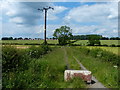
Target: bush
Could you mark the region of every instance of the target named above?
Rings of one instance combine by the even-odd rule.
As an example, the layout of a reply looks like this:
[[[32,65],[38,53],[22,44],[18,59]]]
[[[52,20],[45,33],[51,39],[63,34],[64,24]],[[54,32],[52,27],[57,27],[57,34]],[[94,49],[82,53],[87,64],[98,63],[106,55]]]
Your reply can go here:
[[[30,58],[29,58],[25,52],[25,50],[19,50],[12,46],[3,46],[2,51],[2,66],[3,70],[2,68],[3,72],[8,72],[13,71],[11,72],[18,70],[18,69],[21,70],[27,69],[27,63],[28,63]]]
[[[39,47],[33,46],[32,45],[29,49],[28,54],[31,58],[38,58],[42,57],[42,55],[49,53],[47,52],[52,50],[46,45],[43,45],[41,46],[37,46]]]
[[[116,46],[115,44],[113,44],[109,46],[113,47],[117,47]]]
[[[118,47],[120,47],[120,45],[115,45]]]
[[[35,88],[39,86],[43,81],[44,79],[44,75],[47,73],[43,73],[46,71],[46,67],[48,67],[48,62],[47,64],[46,60],[41,60],[41,61],[38,59],[33,59],[35,58],[39,58],[39,56],[47,53],[51,50],[48,46],[43,46],[35,47],[33,46],[29,48],[31,49],[25,49],[27,50],[22,49],[18,49],[14,47],[10,46],[3,46],[2,52],[4,53],[2,53],[3,59],[3,67],[2,78],[2,82],[3,88]],[[46,86],[47,88],[47,86],[45,82],[44,87]],[[48,82],[49,78],[48,79],[46,82]]]
[[[109,46],[107,44],[103,44],[102,46]]]
[[[93,49],[89,50],[91,49],[81,47],[80,49],[82,53],[86,54],[84,55],[89,55],[95,58],[99,58],[101,60],[111,63],[115,65],[118,65],[119,67],[118,62],[119,60],[120,62],[120,56],[117,55],[112,53],[113,52],[110,52],[103,50],[99,48]]]
[[[103,56],[102,55],[102,50],[100,49],[92,49],[91,51],[90,49],[89,55],[90,55],[95,58]]]

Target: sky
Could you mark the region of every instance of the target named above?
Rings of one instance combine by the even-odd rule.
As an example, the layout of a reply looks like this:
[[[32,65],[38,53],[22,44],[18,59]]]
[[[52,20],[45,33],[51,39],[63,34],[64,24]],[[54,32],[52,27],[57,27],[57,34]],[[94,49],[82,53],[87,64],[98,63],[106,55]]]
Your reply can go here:
[[[53,32],[54,34],[55,29],[60,28],[60,27],[65,25],[70,27],[72,30],[72,34],[75,35],[97,34],[107,37],[118,37],[118,2],[9,2],[9,0],[5,0],[7,1],[0,1],[2,2],[0,5],[1,6],[0,11],[0,29],[2,29],[0,33],[0,37],[12,37],[35,38],[44,38],[44,12],[36,10],[39,8],[50,6],[54,8],[54,10],[50,9],[48,10],[47,17],[47,37],[53,37]]]

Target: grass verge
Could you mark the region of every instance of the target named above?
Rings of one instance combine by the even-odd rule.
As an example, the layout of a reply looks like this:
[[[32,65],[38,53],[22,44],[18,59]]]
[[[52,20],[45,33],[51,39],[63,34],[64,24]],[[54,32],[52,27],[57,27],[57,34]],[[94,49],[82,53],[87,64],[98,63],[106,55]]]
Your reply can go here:
[[[80,61],[88,70],[92,71],[92,74],[102,83],[107,87],[110,88],[118,88],[118,69],[120,68],[115,68],[114,65],[109,62],[102,61],[100,58],[95,58],[87,54],[87,52],[85,52],[85,49],[72,48],[72,50],[74,54]]]

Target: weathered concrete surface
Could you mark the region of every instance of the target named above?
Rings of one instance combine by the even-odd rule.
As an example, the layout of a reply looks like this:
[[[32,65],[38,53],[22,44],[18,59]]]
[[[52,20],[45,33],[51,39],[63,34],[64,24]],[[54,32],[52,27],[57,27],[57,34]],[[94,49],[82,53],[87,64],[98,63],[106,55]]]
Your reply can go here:
[[[107,90],[105,89],[109,90],[101,83],[92,75],[92,82],[94,83],[89,84],[88,87],[89,89],[96,88],[97,89],[98,88],[102,88],[104,90],[104,89]],[[80,62],[77,58],[73,56],[76,61],[77,61],[80,66],[82,70],[87,70]]]
[[[65,70],[64,75],[65,82],[66,81],[73,79],[75,77],[79,77],[85,81],[89,82],[90,84],[92,77],[91,72],[86,70]]]

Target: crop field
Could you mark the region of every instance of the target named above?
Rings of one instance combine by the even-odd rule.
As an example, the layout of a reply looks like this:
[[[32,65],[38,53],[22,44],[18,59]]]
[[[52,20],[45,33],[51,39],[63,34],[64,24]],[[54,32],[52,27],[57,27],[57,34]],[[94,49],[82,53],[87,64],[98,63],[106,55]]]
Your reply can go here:
[[[87,86],[83,80],[79,79],[76,78],[68,82],[65,82],[64,79],[64,72],[66,69],[66,59],[68,60],[69,66],[71,69],[76,70],[80,70],[79,64],[77,63],[73,57],[74,56],[89,70],[90,70],[95,77],[105,86],[109,88],[117,88],[118,86],[117,80],[118,76],[118,69],[120,68],[116,68],[113,66],[117,65],[117,62],[119,59],[117,55],[110,52],[104,51],[103,51],[100,49],[91,49],[83,47],[67,46],[68,47],[63,46],[55,47],[57,46],[52,47],[40,46],[29,46],[29,48],[19,49],[13,46],[3,46],[2,52],[3,60],[3,87],[10,88],[57,88],[87,88]],[[18,62],[14,62],[17,58]]]
[[[119,45],[119,41],[117,40],[100,40],[101,44],[102,45],[106,45],[104,44],[109,45],[115,44],[113,45]],[[76,44],[87,45],[88,40],[78,40],[78,41],[73,44]]]
[[[41,44],[45,41],[43,40],[0,40],[0,43],[9,44]],[[56,40],[47,40],[47,43],[50,44],[58,44],[58,41]]]
[[[43,40],[0,40],[0,43],[12,44],[16,44],[14,43],[19,44],[41,44],[45,41]],[[114,45],[112,44],[116,45],[119,45],[119,41],[117,40],[99,40],[101,41],[101,45],[106,45],[104,44],[109,45]],[[87,44],[88,40],[79,40],[76,42],[72,44],[88,45]],[[58,44],[58,40],[47,40],[48,44]],[[70,40],[73,41],[75,40]]]
[[[118,88],[118,70],[120,69],[118,65],[118,61],[120,60],[120,52],[119,54],[120,47],[111,47],[93,46],[63,46],[51,45],[47,46],[37,45],[28,45],[25,43],[34,44],[41,44],[45,41],[41,40],[8,40],[1,42],[4,43],[8,43],[5,45],[0,45],[1,48],[2,46],[2,52],[3,78],[3,87],[6,88],[20,88],[18,87],[25,88],[86,88],[89,86],[81,79],[76,78],[67,82],[64,81],[64,72],[65,70],[68,65],[70,69],[75,70],[79,70],[81,69],[78,63],[73,57],[73,56],[77,58],[86,68],[92,72],[92,76],[93,74],[97,79],[99,81],[106,87],[109,88]],[[56,44],[59,42],[56,40],[46,40],[51,44]],[[106,41],[107,44],[111,45],[110,42],[111,42],[117,45],[117,41],[116,40],[112,40],[110,41]],[[81,40],[76,42],[75,43],[81,42],[84,45],[88,41],[84,41]],[[18,43],[18,45],[15,45],[13,43]],[[12,43],[14,45],[10,45],[8,45]],[[68,63],[65,63],[67,59]],[[23,44],[24,45],[19,45],[19,44]],[[101,42],[105,42],[105,40]]]
[[[120,55],[120,51],[119,53],[120,49],[120,47],[106,47],[94,46],[86,46],[87,48],[92,49],[98,48],[99,50],[99,48],[104,50],[107,51],[111,52],[115,54]]]

